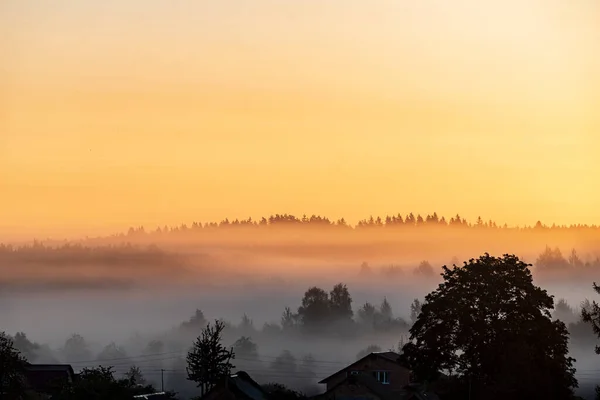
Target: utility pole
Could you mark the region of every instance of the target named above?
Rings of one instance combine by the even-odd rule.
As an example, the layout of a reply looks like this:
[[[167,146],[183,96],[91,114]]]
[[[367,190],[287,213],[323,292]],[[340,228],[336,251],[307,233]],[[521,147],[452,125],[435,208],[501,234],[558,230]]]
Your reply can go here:
[[[469,386],[468,399],[471,400],[471,375],[469,375]]]
[[[165,370],[161,368],[161,391],[164,392],[164,372]]]
[[[230,377],[231,371],[232,370],[228,369],[227,370],[225,378],[225,388],[228,389],[228,382]],[[229,356],[227,360],[227,364],[229,364],[231,360],[231,358],[233,354],[233,347],[231,347],[229,354]]]

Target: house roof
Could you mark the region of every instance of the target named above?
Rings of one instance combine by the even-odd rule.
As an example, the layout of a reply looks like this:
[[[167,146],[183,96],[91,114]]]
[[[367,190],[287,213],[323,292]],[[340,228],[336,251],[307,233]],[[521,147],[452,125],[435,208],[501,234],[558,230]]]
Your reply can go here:
[[[252,400],[266,400],[268,396],[258,383],[253,380],[247,373],[243,371],[239,371],[234,375],[232,375],[228,381],[228,386],[235,389],[247,397]]]
[[[168,397],[166,393],[164,392],[157,392],[159,393],[155,393],[140,395],[133,396],[134,399],[157,400],[162,399],[167,399]]]
[[[397,363],[400,356],[399,354],[391,351],[386,352],[376,352],[370,353],[364,357],[360,359],[340,370],[317,383],[321,384],[325,384],[329,380],[335,376],[350,369],[365,359],[373,356],[382,358],[393,363]]]
[[[61,372],[67,374],[74,375],[74,370],[70,364],[27,364],[27,371],[40,372]]]
[[[238,371],[237,373],[230,376],[227,381],[227,389],[234,394],[236,398],[240,398],[250,400],[268,400],[268,395],[257,382],[252,379],[245,371]],[[210,392],[223,388],[223,384],[220,384],[209,391],[206,396],[208,396]]]

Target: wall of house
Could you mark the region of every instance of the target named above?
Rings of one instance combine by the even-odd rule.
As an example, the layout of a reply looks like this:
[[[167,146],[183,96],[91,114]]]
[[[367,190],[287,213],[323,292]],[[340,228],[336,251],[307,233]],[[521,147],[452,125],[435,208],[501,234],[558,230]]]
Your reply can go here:
[[[394,362],[381,357],[371,356],[364,359],[347,371],[359,371],[362,373],[371,373],[374,371],[389,371],[390,373],[389,378],[390,382],[389,386],[391,390],[400,390],[408,384],[409,384],[410,372],[409,370]],[[329,390],[341,382],[346,378],[346,373],[345,371],[333,377],[327,382],[327,390]]]
[[[381,400],[379,397],[364,386],[360,385],[351,385],[343,384],[326,393],[323,399],[326,400]]]

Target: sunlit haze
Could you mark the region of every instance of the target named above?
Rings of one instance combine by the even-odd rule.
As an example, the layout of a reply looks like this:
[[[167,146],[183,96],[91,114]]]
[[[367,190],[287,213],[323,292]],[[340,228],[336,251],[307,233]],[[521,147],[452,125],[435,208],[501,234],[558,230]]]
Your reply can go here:
[[[0,397],[19,398],[32,391],[62,399],[131,399],[159,391],[173,391],[160,399],[239,399],[236,389],[255,399],[505,399],[588,400],[600,393],[600,358],[596,353],[600,327],[600,218],[600,0],[0,0]],[[312,397],[282,391],[273,383]]]
[[[600,181],[600,73],[600,3],[594,0],[460,1],[357,0],[297,1],[245,0],[193,1],[45,1],[4,0],[0,6],[0,230],[1,237],[107,233],[140,225],[148,226],[262,216],[273,213],[318,214],[355,221],[373,214],[417,212],[490,218],[511,224],[558,223],[600,223],[600,193],[595,182]]]

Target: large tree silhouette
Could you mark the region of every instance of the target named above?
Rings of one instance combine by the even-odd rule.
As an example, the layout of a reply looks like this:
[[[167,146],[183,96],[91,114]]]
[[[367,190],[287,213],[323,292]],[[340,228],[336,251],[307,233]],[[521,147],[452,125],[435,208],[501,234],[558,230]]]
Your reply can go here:
[[[590,304],[588,300],[586,304],[582,303],[582,309],[581,314],[583,322],[591,324],[594,333],[600,338],[600,306],[595,300]],[[596,293],[600,294],[600,287],[594,281],[593,287]],[[600,399],[600,386],[596,386],[596,399]],[[596,345],[595,352],[600,355],[600,346]]]
[[[568,333],[563,321],[552,321],[549,310],[553,308],[553,300],[546,291],[534,286],[529,266],[512,254],[497,258],[486,254],[478,259],[472,259],[462,267],[443,267],[443,281],[436,290],[427,295],[417,319],[410,331],[411,342],[404,346],[404,360],[413,368],[418,378],[429,380],[436,378],[440,372],[452,372],[458,379],[465,396],[474,399],[529,399],[533,398],[556,399],[570,399],[577,382],[574,377],[573,359],[568,356]]]
[[[582,303],[582,309],[581,313],[583,321],[591,324],[594,333],[600,338],[600,306],[595,300],[590,304],[588,300],[586,303]],[[596,292],[596,293],[600,294],[600,287],[594,281],[593,288]],[[600,346],[596,346],[595,351],[598,354],[600,354]]]

